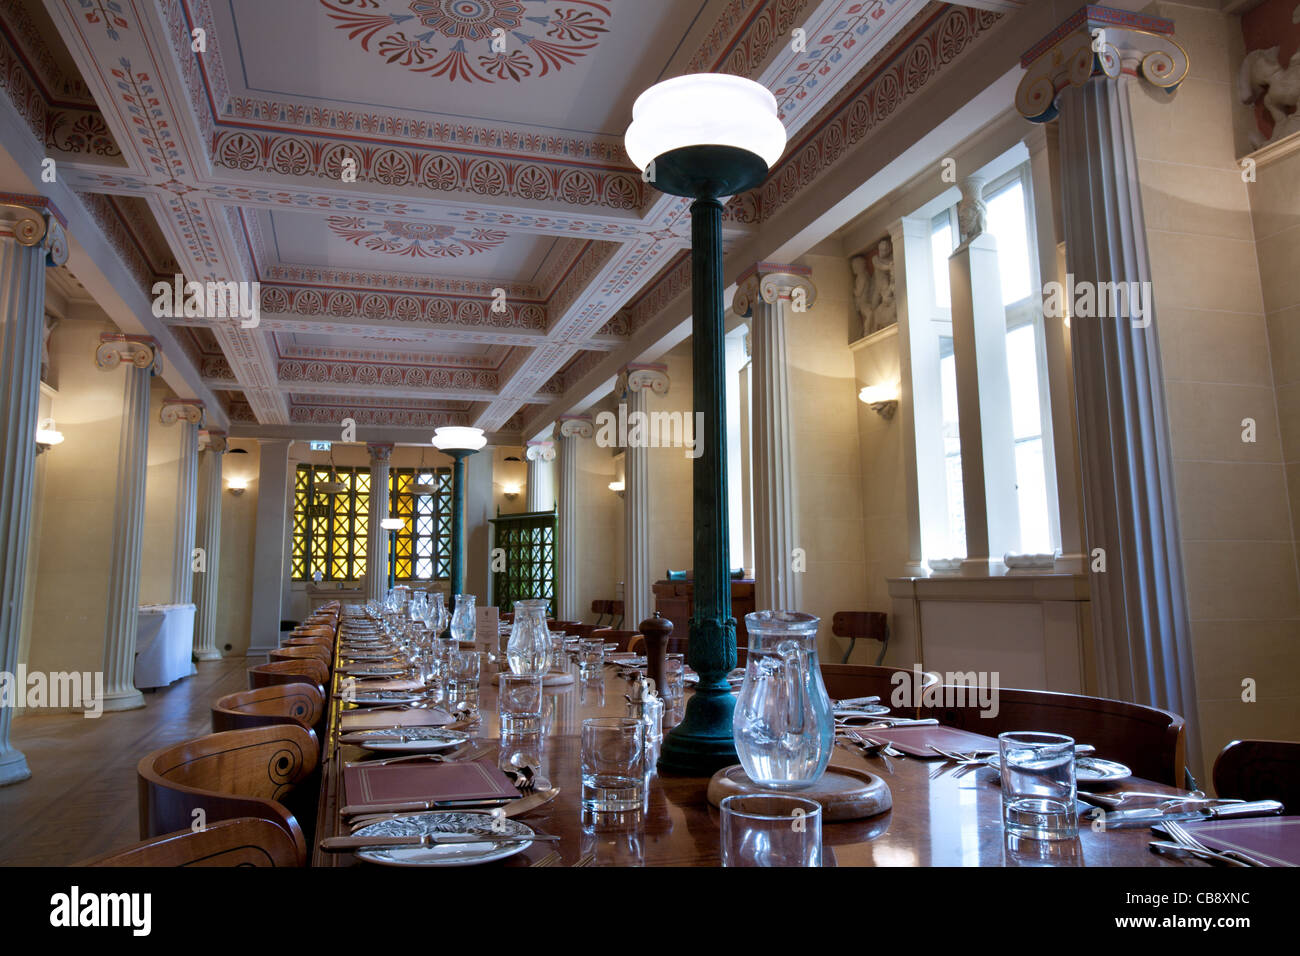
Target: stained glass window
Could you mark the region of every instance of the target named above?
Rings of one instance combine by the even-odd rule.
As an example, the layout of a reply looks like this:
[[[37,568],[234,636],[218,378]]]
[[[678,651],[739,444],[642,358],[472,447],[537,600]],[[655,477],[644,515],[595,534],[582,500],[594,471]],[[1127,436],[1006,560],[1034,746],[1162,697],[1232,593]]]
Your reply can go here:
[[[293,580],[311,581],[319,571],[321,581],[359,581],[365,577],[369,516],[370,473],[368,468],[337,467],[334,477],[344,488],[333,495],[319,487],[331,481],[331,468],[327,465],[300,464],[295,473],[293,528],[291,560]]]
[[[396,533],[395,579],[401,581],[426,581],[450,578],[452,487],[451,469],[395,469],[390,470],[390,490],[389,515],[404,519],[404,527]]]

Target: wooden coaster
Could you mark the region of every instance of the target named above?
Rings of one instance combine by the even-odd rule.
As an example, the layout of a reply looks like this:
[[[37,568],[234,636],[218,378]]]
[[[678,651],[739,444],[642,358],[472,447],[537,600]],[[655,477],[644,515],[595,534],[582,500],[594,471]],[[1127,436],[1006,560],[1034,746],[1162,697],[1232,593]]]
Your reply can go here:
[[[813,787],[796,790],[780,791],[761,787],[751,781],[740,764],[718,770],[709,782],[707,796],[710,803],[716,807],[725,797],[737,794],[774,794],[804,797],[815,800],[822,805],[825,822],[859,819],[878,815],[892,808],[892,795],[886,783],[879,777],[865,770],[831,765]]]

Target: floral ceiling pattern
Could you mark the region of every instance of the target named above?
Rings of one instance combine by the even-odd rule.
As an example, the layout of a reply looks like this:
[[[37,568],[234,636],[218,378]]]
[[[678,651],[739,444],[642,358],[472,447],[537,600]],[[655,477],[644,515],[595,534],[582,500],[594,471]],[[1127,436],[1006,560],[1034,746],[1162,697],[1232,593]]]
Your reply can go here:
[[[401,6],[405,12],[390,12],[388,0],[319,0],[338,29],[344,30],[368,52],[375,52],[388,65],[401,66],[413,72],[460,82],[518,82],[556,72],[586,56],[608,31],[612,14],[607,5],[590,0],[569,0],[550,8],[534,7],[531,15],[523,3],[515,0],[413,0]]]
[[[477,228],[463,229],[447,225],[415,222],[397,219],[374,219],[358,216],[331,216],[326,218],[328,227],[336,235],[350,243],[373,252],[416,258],[453,258],[491,250],[499,246],[508,236],[507,232]]]

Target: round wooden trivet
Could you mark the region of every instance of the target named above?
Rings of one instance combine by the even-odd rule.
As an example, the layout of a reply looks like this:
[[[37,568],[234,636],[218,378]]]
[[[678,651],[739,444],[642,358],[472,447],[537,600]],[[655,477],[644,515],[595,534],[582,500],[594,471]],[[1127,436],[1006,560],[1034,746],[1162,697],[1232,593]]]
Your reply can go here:
[[[737,794],[772,794],[804,797],[815,800],[823,806],[823,820],[828,822],[866,818],[884,813],[892,808],[892,794],[884,780],[868,771],[838,766],[830,766],[814,786],[802,789],[781,791],[761,787],[750,780],[740,764],[720,769],[710,780],[707,792],[708,801],[716,807],[725,797]]]

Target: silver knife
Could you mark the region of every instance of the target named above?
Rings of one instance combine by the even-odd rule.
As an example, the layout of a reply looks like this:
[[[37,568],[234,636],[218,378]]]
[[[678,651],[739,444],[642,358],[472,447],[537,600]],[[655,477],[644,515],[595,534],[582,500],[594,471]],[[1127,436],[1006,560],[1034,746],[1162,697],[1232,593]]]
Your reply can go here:
[[[1196,810],[1182,809],[1163,811],[1152,808],[1111,811],[1096,810],[1091,815],[1094,819],[1100,814],[1106,829],[1118,829],[1151,826],[1165,822],[1199,821],[1275,815],[1282,813],[1283,804],[1273,800],[1263,800],[1250,802],[1219,805]]]

